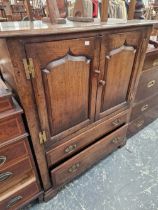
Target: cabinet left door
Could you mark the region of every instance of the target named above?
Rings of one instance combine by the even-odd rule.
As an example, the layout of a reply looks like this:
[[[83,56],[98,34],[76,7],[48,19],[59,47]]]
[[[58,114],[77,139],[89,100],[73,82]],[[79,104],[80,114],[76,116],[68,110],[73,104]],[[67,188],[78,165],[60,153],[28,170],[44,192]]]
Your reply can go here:
[[[31,61],[34,68],[34,78],[32,78],[32,84],[35,96],[35,102],[37,106],[41,128],[41,129],[47,132],[47,137],[52,143],[62,139],[71,134],[93,122],[95,113],[95,105],[97,86],[97,74],[95,70],[98,68],[99,50],[97,44],[98,40],[92,37],[90,38],[86,38],[69,40],[32,43],[27,43],[25,47],[27,59]]]

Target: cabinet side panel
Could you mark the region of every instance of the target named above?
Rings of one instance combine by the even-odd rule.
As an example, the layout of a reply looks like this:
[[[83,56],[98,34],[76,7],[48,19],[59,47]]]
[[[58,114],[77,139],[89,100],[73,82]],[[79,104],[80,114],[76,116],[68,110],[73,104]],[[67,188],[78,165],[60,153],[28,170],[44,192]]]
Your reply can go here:
[[[26,77],[23,63],[23,59],[26,57],[24,48],[21,41],[19,40],[9,39],[8,41],[7,39],[7,44],[11,59],[13,65],[13,69],[16,85],[16,89],[22,105],[24,109],[31,137],[38,165],[44,189],[46,190],[50,188],[51,186],[45,155],[44,146],[40,144],[39,137],[39,133],[41,130],[39,123],[39,120],[36,108],[33,90],[32,89],[31,81],[26,79]]]

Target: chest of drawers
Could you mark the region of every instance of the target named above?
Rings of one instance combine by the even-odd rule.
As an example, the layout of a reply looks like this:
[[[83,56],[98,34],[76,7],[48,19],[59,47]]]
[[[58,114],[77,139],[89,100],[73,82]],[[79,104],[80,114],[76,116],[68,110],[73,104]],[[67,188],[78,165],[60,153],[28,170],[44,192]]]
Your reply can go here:
[[[145,59],[144,64],[140,78],[137,90],[136,89],[136,94],[132,108],[132,109],[128,131],[128,137],[130,137],[135,134],[139,131],[141,130],[150,123],[157,119],[158,115],[158,50],[154,48],[148,48]]]
[[[28,141],[28,134],[26,133],[23,121],[22,116],[23,111],[16,101],[11,92],[2,80],[0,78],[0,209],[6,210],[9,209],[13,210],[18,209],[25,204],[31,201],[39,196],[41,191],[35,166],[33,159],[31,150]],[[28,188],[30,191],[29,193]]]

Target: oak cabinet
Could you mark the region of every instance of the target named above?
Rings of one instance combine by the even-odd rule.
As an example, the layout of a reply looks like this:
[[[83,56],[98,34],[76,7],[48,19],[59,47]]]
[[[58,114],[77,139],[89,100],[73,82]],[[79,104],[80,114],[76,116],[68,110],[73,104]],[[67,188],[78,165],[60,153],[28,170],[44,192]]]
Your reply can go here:
[[[43,30],[34,28],[35,20],[30,30],[25,29],[22,34],[16,31],[17,36],[13,39],[8,37],[0,41],[0,54],[2,58],[10,61],[9,68],[2,67],[2,73],[5,80],[11,85],[18,95],[21,103],[24,109],[41,178],[44,191],[44,200],[49,200],[60,188],[64,184],[83,172],[104,157],[124,144],[131,106],[133,102],[133,95],[137,87],[142,68],[149,37],[152,27],[152,23],[145,24],[137,22],[117,25],[86,23],[83,28],[81,23],[73,23],[68,26],[53,26],[41,23]]]

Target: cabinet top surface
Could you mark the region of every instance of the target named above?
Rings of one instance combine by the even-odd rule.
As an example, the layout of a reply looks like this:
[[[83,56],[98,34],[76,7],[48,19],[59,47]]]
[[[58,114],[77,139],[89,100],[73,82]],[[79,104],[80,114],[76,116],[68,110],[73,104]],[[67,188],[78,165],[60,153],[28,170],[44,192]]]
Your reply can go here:
[[[139,26],[152,25],[158,23],[158,21],[148,20],[132,20],[128,21],[119,19],[108,19],[108,23],[101,23],[99,19],[94,19],[96,20],[92,23],[71,22],[69,21],[68,20],[66,24],[61,24],[55,25],[41,21],[32,21],[34,22],[29,21],[9,22],[4,22],[0,23],[0,38],[5,37],[26,36],[45,35],[58,34],[65,34],[78,32],[95,31],[113,29],[130,27]]]

